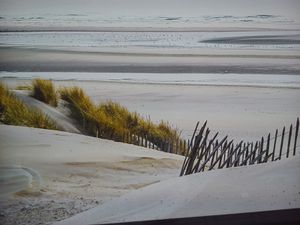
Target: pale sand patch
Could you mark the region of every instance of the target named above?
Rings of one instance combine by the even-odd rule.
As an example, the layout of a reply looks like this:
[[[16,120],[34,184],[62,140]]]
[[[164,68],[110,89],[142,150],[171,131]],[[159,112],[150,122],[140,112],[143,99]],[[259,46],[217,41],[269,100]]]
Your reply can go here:
[[[1,197],[1,215],[0,219],[3,223],[14,224],[30,224],[49,223],[66,218],[131,191],[169,178],[178,176],[183,159],[182,156],[175,155],[139,147],[132,145],[119,143],[71,133],[30,128],[0,125],[1,182],[6,185],[0,185],[2,195],[4,192],[8,193],[23,189],[23,192],[7,197]],[[9,182],[13,180],[18,182]]]
[[[134,191],[97,207],[55,224],[60,225],[65,225],[70,224],[74,225],[93,224],[116,223],[139,221],[146,221],[178,218],[197,217],[215,215],[221,215],[289,209],[296,209],[300,207],[300,183],[299,174],[300,170],[299,155],[279,161],[242,167],[231,168],[205,172],[171,179]]]

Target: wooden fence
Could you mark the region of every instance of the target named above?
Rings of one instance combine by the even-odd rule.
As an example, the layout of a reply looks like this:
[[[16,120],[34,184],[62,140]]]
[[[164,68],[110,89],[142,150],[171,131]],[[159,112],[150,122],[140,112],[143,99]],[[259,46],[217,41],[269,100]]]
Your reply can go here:
[[[299,134],[299,119],[298,117],[294,127],[292,123],[289,128],[283,127],[282,131],[276,130],[272,138],[270,132],[267,137],[263,137],[259,140],[255,142],[251,142],[241,141],[235,144],[233,140],[228,140],[228,135],[221,139],[218,139],[218,132],[212,138],[210,137],[211,131],[207,126],[207,122],[204,123],[202,127],[198,130],[199,122],[198,122],[194,131],[193,136],[186,152],[186,156],[181,171],[180,176],[201,172],[207,170],[218,169],[256,164],[279,160],[283,158],[288,158],[297,154],[297,141]]]
[[[106,137],[106,139],[109,139],[117,142],[121,142],[135,145],[147,148],[154,149],[170,153],[179,154],[183,155],[186,151],[187,150],[189,145],[189,141],[183,140],[184,139],[170,140],[166,139],[157,141],[152,141],[150,137],[144,136],[140,136],[133,133],[128,132],[124,132],[122,136],[118,136],[112,135],[110,137]],[[99,137],[97,133],[96,136],[98,136]]]

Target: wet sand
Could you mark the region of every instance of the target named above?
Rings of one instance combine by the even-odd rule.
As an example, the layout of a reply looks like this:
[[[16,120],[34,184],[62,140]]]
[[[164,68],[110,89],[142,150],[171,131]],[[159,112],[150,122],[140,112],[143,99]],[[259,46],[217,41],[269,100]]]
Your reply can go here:
[[[220,52],[207,54],[201,54],[189,55],[177,53],[171,54],[160,53],[154,54],[142,54],[129,52],[125,53],[109,52],[91,52],[50,49],[11,47],[0,47],[0,71],[18,71],[69,72],[130,72],[159,73],[250,73],[273,74],[300,74],[299,56],[294,53],[268,55],[254,52],[250,54],[248,52],[241,55],[240,51],[236,56],[230,52],[221,56]]]

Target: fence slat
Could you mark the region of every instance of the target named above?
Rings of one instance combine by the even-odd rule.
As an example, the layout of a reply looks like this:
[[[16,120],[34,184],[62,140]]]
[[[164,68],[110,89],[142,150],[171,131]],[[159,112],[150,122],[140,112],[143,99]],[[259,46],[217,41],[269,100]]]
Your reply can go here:
[[[257,154],[259,154],[258,163],[261,163],[262,161],[263,150],[264,144],[264,137],[261,138],[259,153]]]
[[[294,143],[293,155],[296,155],[296,150],[297,142],[299,127],[299,118],[297,118],[296,129]]]
[[[282,151],[284,139],[285,131],[285,126],[282,131],[282,136],[281,140],[280,149],[279,155],[277,159],[279,159],[280,160],[282,155]]]
[[[287,149],[286,158],[288,158],[289,157],[290,145],[292,134],[292,123],[290,126],[289,133],[288,142]]]
[[[242,140],[230,153],[230,154],[225,161],[221,166],[220,168],[222,168],[226,165],[229,160],[230,162],[229,167],[232,167],[233,161],[230,160],[232,160],[232,156],[234,155],[237,150],[239,150],[243,142]]]
[[[218,149],[223,143],[227,138],[227,136],[225,136],[215,148],[214,150],[213,148],[213,152],[211,154],[210,153],[208,157],[201,166],[198,171],[204,170],[206,164],[210,159],[214,153],[214,152],[218,150]]]
[[[192,169],[195,171],[197,171],[199,167],[200,163],[202,160],[203,156],[207,154],[208,153],[205,153],[210,151],[210,148],[214,141],[218,135],[218,133],[216,133],[212,140],[210,140],[208,145],[207,147],[204,145],[203,144],[201,148],[200,146],[201,150],[201,154],[200,152],[198,160],[194,168]]]
[[[222,149],[220,154],[218,158],[216,160],[209,168],[209,170],[213,169],[214,167],[218,162],[220,160],[224,157],[223,156],[228,148],[230,148],[230,147],[233,142],[233,140],[231,140],[227,146],[225,147],[227,148]]]
[[[270,132],[268,135],[266,148],[266,152],[265,159],[264,158],[263,162],[267,162],[268,158],[269,158],[269,154],[270,140]]]
[[[276,145],[278,132],[278,129],[276,129],[275,136],[274,144],[273,147],[272,160],[273,162],[275,158]]]
[[[188,147],[190,150],[187,155],[187,159],[185,163],[182,168],[182,174],[185,172],[186,175],[190,173],[190,172],[193,167],[194,161],[196,156],[198,145],[199,147],[202,137],[202,133],[203,133],[207,123],[207,121],[205,121],[205,122],[201,128],[198,134],[198,135],[195,136],[198,127],[197,125],[196,127],[192,138],[190,143],[189,143]],[[193,147],[192,146],[193,141],[194,137],[195,139]],[[198,123],[196,124],[198,125]]]

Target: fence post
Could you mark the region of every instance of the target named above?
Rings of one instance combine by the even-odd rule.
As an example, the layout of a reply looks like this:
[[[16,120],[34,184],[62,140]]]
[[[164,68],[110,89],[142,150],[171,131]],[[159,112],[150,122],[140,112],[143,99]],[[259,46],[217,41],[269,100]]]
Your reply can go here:
[[[248,159],[247,160],[249,153],[249,146],[252,144],[253,146],[253,143],[249,144],[251,143],[248,143],[247,146],[246,155],[244,159],[243,160],[243,161],[246,160],[246,164],[244,165],[247,165]]]
[[[273,162],[275,158],[276,146],[278,132],[278,129],[276,129],[275,136],[274,144],[273,147],[272,160]]]
[[[252,157],[252,158],[249,163],[249,165],[251,165],[255,162],[254,161],[256,155],[256,151],[258,147],[258,141],[256,141],[253,151],[252,153],[251,151]]]
[[[262,137],[261,139],[259,153],[258,152],[259,158],[258,159],[258,163],[261,163],[262,161],[262,157],[263,153],[262,155],[263,151],[264,143],[264,138]]]
[[[140,136],[138,134],[137,138],[138,140],[137,141],[139,147],[140,145]]]
[[[266,150],[266,154],[265,158],[263,162],[267,162],[269,157],[269,153],[270,139],[270,134],[269,132],[268,136]]]
[[[281,139],[280,150],[278,159],[280,160],[281,158],[283,145],[285,133],[285,126],[282,131],[282,138]]]
[[[290,145],[292,133],[292,123],[290,126],[289,135],[287,149],[286,158],[290,157],[289,156]]]
[[[145,147],[148,148],[148,140],[146,135],[145,138]]]
[[[294,143],[293,155],[297,154],[296,153],[296,150],[297,140],[299,128],[299,118],[297,118],[296,129]]]

